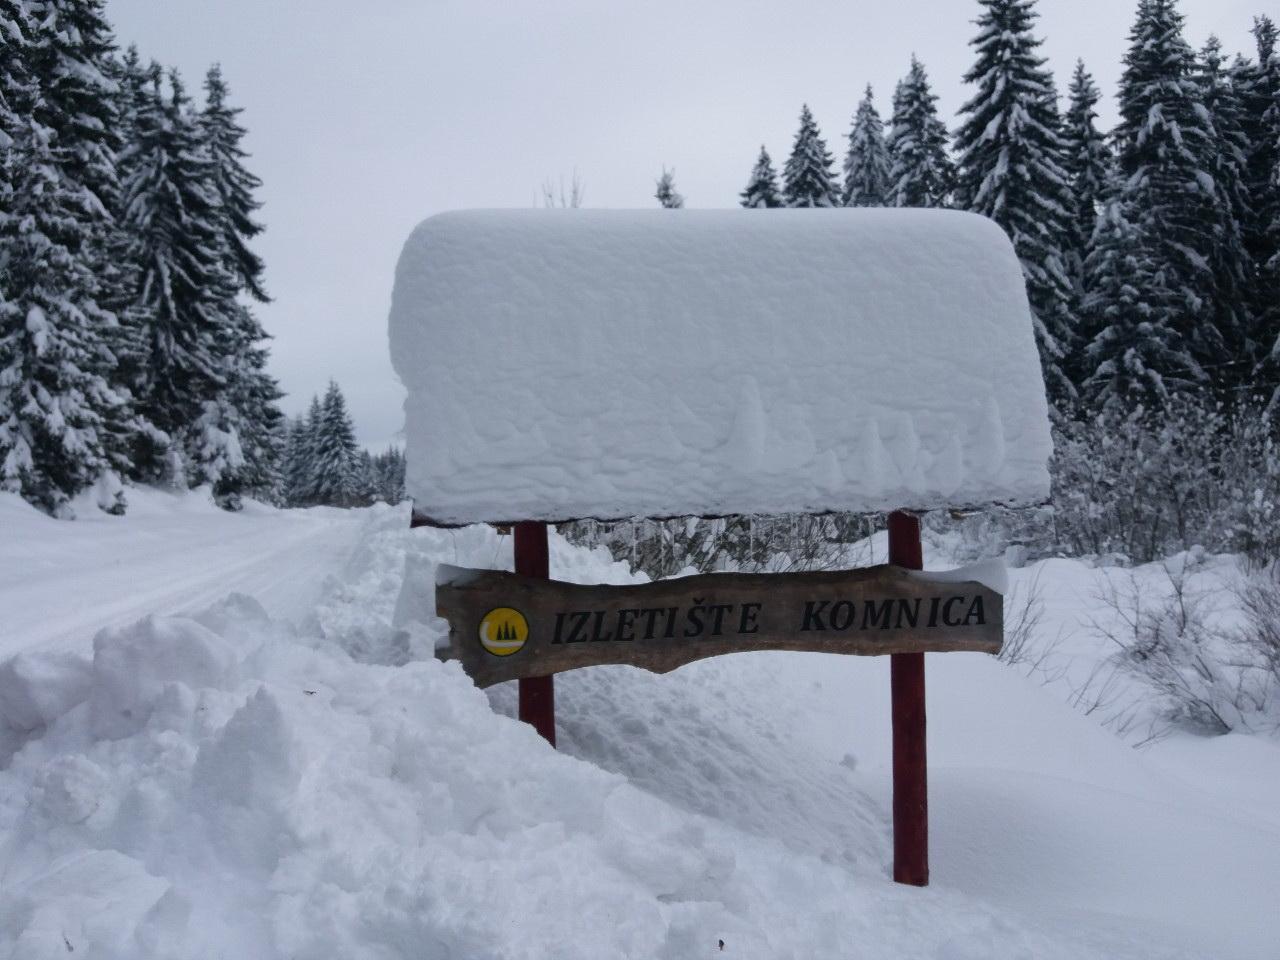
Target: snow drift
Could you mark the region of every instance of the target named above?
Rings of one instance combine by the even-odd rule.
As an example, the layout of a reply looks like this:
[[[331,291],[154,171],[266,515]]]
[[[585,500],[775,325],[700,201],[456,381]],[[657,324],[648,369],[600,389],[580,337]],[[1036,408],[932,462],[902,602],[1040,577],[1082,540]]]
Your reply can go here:
[[[406,388],[407,486],[419,509],[441,523],[563,518],[847,511],[1044,500],[1050,442],[1044,388],[1021,271],[1008,238],[988,219],[951,210],[841,210],[787,211],[466,211],[433,216],[412,232],[398,263],[390,317],[391,358]]]

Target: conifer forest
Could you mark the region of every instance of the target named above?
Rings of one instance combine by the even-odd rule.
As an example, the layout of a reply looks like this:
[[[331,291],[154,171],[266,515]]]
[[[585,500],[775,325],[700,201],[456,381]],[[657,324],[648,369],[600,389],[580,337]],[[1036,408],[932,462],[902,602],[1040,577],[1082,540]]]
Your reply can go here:
[[[1178,475],[1216,478],[1215,505],[1187,508],[1209,496],[1198,479],[1188,491],[1164,473],[1169,502],[1155,505],[1160,530],[1190,509],[1199,538],[1225,538],[1280,497],[1274,424],[1280,401],[1280,75],[1276,24],[1263,14],[1253,20],[1254,50],[1227,51],[1212,37],[1197,51],[1189,44],[1176,0],[1139,0],[1116,96],[1121,120],[1114,130],[1099,129],[1097,107],[1104,94],[1081,61],[1069,77],[1054,78],[1041,54],[1035,0],[977,0],[965,102],[954,119],[940,116],[926,65],[913,55],[887,104],[866,85],[835,151],[806,104],[792,146],[780,165],[762,145],[738,201],[745,207],[952,207],[988,215],[1009,234],[1022,265],[1057,434],[1056,478],[1091,474],[1102,486],[1129,483],[1105,468],[1117,436],[1129,437],[1126,455],[1141,464],[1176,461]],[[87,490],[106,511],[124,510],[127,482],[183,488],[207,484],[229,508],[246,496],[286,504],[353,504],[395,496],[396,453],[361,453],[336,385],[294,422],[280,412],[281,392],[269,369],[270,342],[253,309],[270,298],[266,266],[252,247],[260,230],[258,191],[228,78],[214,64],[194,92],[178,73],[116,42],[102,0],[0,0],[0,486],[57,516]],[[1066,494],[1056,500],[1055,547],[1080,538]],[[673,170],[663,169],[654,196],[664,208],[683,207]],[[1216,424],[1209,447],[1232,451],[1232,462],[1183,436],[1183,424]],[[1151,551],[1173,543],[1157,533]]]

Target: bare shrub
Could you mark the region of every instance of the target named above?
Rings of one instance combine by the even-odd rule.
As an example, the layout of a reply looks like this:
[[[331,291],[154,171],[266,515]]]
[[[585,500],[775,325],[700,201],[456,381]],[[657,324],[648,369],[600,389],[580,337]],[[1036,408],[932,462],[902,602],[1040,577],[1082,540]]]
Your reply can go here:
[[[1055,418],[1051,503],[1048,508],[1012,509],[997,507],[958,515],[936,512],[929,516],[928,526],[950,538],[950,549],[961,561],[999,555],[1014,546],[1031,559],[1055,555],[1100,557],[1119,564],[1151,562],[1198,545],[1211,551],[1241,553],[1257,568],[1280,559],[1280,454],[1275,413],[1248,399],[1229,405],[1210,397],[1183,393],[1159,407],[1106,411]]]
[[[1272,705],[1280,694],[1280,568],[1272,568],[1246,580],[1236,593],[1244,621],[1235,638],[1244,658],[1264,674],[1266,687],[1270,699],[1267,705]]]
[[[1029,676],[1037,676],[1046,683],[1059,679],[1063,670],[1049,667],[1063,639],[1061,629],[1052,639],[1045,641],[1040,639],[1045,611],[1043,595],[1042,570],[1038,569],[1030,579],[1015,583],[1005,598],[1005,620],[1004,643],[998,659],[1005,664],[1021,668]]]
[[[1280,610],[1280,590],[1274,586],[1245,588],[1257,613],[1248,617],[1250,627],[1242,631],[1214,626],[1209,592],[1189,589],[1190,562],[1183,558],[1163,565],[1168,589],[1157,596],[1136,577],[1129,575],[1120,586],[1114,576],[1099,600],[1114,615],[1114,622],[1094,626],[1120,648],[1111,660],[1117,668],[1151,688],[1160,698],[1159,715],[1166,724],[1219,734],[1237,730],[1252,730],[1268,723],[1268,707],[1274,698],[1277,676],[1264,655],[1274,639],[1275,626],[1265,622],[1266,615]]]

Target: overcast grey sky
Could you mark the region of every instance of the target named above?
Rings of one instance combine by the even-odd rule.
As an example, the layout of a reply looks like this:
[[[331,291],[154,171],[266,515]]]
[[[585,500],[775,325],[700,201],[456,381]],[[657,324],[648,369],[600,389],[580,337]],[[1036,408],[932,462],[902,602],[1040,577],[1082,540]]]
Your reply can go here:
[[[534,206],[543,179],[579,172],[586,186],[586,206],[651,207],[655,179],[665,163],[692,207],[734,206],[762,141],[780,166],[790,147],[802,102],[808,102],[837,158],[864,85],[872,82],[882,115],[913,50],[927,67],[949,126],[966,94],[961,78],[969,64],[975,0],[794,0],[790,3],[718,0],[611,2],[607,0],[363,0],[108,0],[120,42],[182,70],[192,89],[212,61],[220,61],[249,131],[250,168],[264,180],[262,218],[268,229],[258,242],[274,302],[259,311],[274,338],[272,367],[288,394],[283,406],[295,413],[333,376],[346,391],[362,442],[376,447],[392,441],[402,422],[402,392],[388,361],[385,327],[395,261],[404,238],[418,221],[446,208]],[[1039,34],[1064,93],[1075,58],[1083,57],[1104,91],[1103,122],[1114,123],[1114,91],[1136,0],[1040,0]],[[1193,46],[1217,32],[1228,51],[1253,51],[1248,27],[1273,0],[1182,0]]]

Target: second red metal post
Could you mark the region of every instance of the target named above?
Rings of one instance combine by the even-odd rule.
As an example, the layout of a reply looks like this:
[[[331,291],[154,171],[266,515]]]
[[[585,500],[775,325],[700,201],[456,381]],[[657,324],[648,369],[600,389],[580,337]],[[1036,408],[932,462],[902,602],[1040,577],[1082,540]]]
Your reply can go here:
[[[891,695],[892,705],[894,878],[896,882],[919,886],[928,885],[928,857],[925,668],[924,653],[891,654]],[[890,563],[904,568],[918,570],[923,568],[919,518],[903,511],[895,511],[888,516],[888,551]]]

